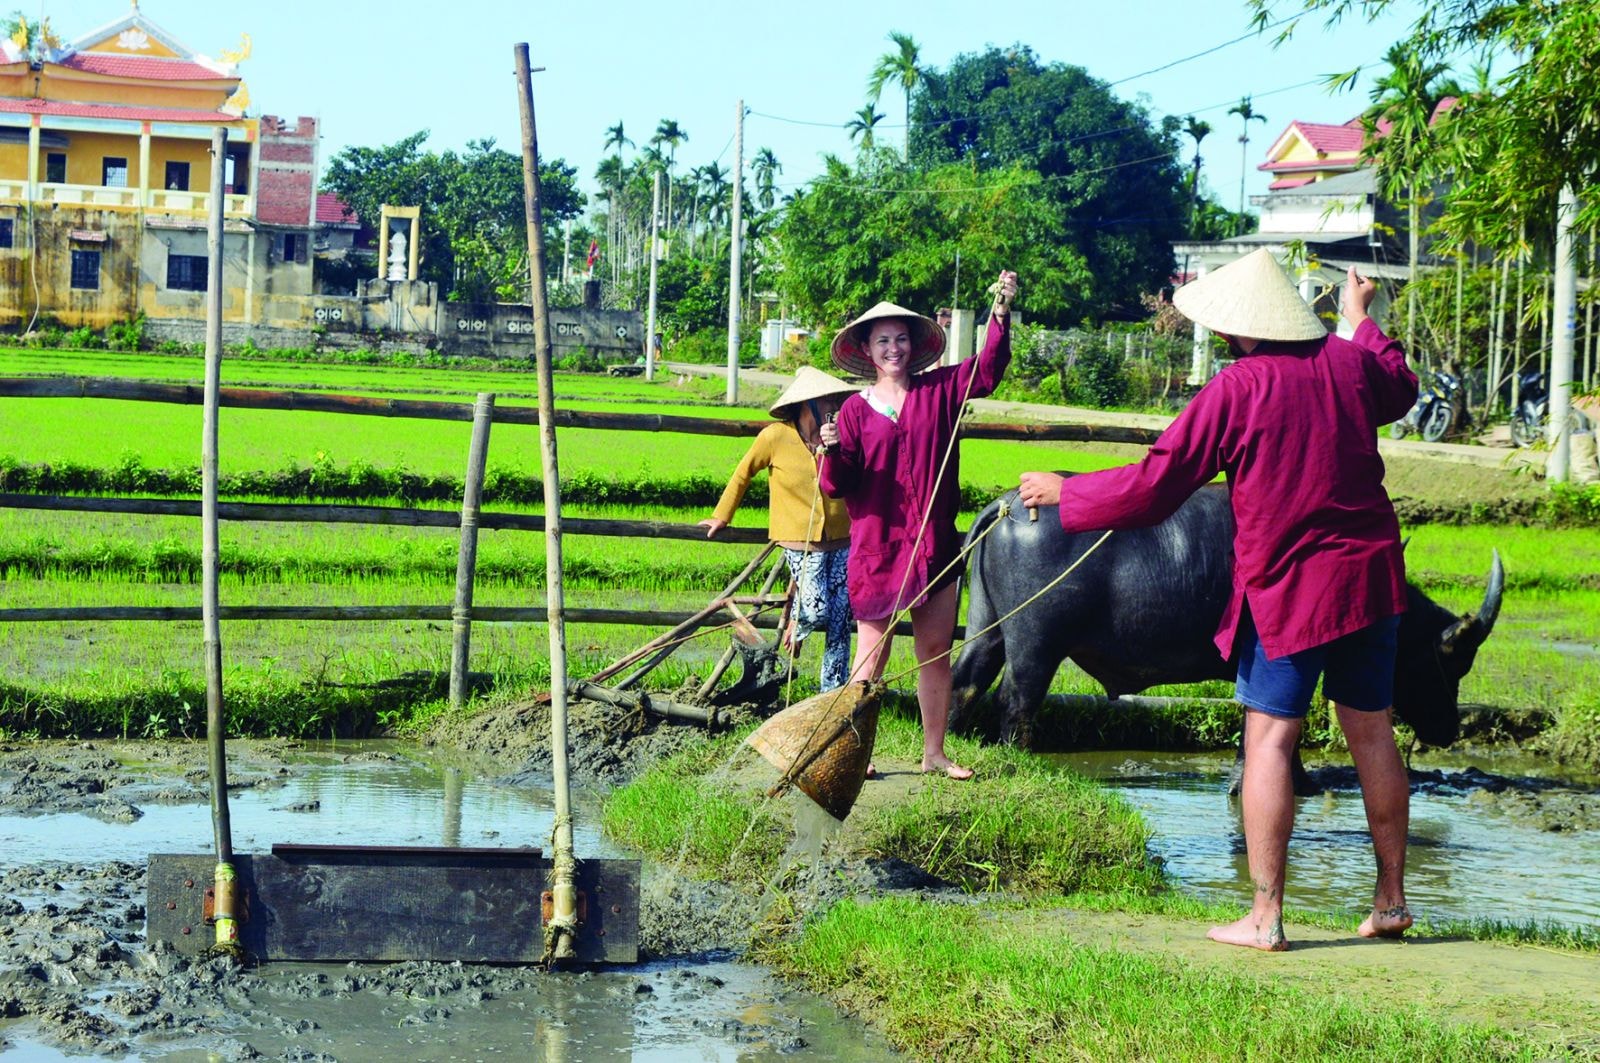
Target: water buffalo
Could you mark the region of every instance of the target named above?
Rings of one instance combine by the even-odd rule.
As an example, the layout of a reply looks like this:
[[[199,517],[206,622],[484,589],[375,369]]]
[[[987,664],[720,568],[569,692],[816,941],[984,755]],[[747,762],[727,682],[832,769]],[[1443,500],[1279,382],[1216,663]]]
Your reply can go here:
[[[979,727],[973,705],[1006,666],[998,697],[998,738],[1025,748],[1031,744],[1036,713],[1059,664],[1068,657],[1115,697],[1155,685],[1235,678],[1235,665],[1220,656],[1212,640],[1230,593],[1234,526],[1226,485],[1210,485],[1199,490],[1171,517],[1154,527],[1116,532],[1068,578],[994,629],[964,644],[955,665],[951,727],[971,731]],[[1397,715],[1428,745],[1447,746],[1459,735],[1458,686],[1498,617],[1504,570],[1495,551],[1484,600],[1477,612],[1458,617],[1408,585],[1408,609],[1399,626],[1394,703]],[[982,511],[968,535],[969,544],[993,522],[1003,521],[972,550],[967,560],[970,595],[966,630],[974,635],[1027,599],[1087,551],[1101,533],[1063,534],[1052,513],[1044,512],[1032,523],[1012,492]]]

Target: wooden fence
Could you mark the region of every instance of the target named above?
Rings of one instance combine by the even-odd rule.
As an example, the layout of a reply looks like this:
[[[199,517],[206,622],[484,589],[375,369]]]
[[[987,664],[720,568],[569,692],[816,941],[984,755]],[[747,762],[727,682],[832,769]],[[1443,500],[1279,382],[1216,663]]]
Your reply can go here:
[[[402,507],[322,504],[218,503],[219,520],[460,528],[456,596],[452,605],[338,606],[220,606],[221,620],[429,620],[454,622],[451,691],[453,703],[464,697],[471,622],[546,622],[546,606],[490,607],[472,605],[478,528],[544,532],[544,516],[481,511],[479,506],[491,423],[538,425],[537,408],[495,406],[493,394],[481,394],[475,403],[386,399],[314,392],[223,388],[219,404],[224,407],[473,422],[461,511]],[[0,398],[88,398],[202,405],[202,387],[100,378],[0,378]],[[756,435],[769,421],[559,410],[559,427],[743,437]],[[201,516],[200,500],[66,496],[0,493],[0,507],[75,512]],[[1160,434],[1157,430],[1093,425],[968,423],[960,434],[967,439],[1150,443]],[[0,622],[198,620],[202,611],[197,607],[0,608]],[[707,541],[704,528],[696,524],[564,517],[560,523],[565,534]],[[709,610],[685,611],[568,608],[565,619],[575,623],[624,624],[690,629],[709,620]],[[775,629],[779,619],[761,610],[772,604],[770,576],[761,595],[737,596],[731,587],[720,597],[740,624]],[[760,528],[726,528],[713,543],[764,544],[768,538]],[[738,607],[755,607],[754,615],[745,616]]]

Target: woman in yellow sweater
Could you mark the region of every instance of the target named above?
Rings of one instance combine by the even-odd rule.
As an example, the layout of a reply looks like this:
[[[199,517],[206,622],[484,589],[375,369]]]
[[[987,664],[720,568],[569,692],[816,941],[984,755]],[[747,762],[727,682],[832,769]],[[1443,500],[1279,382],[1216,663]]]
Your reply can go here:
[[[769,469],[769,539],[783,548],[795,590],[792,641],[796,654],[805,635],[820,629],[826,634],[819,683],[824,691],[843,685],[848,680],[853,619],[846,584],[850,521],[842,501],[824,496],[817,487],[816,451],[820,443],[820,427],[857,388],[810,366],[800,368],[794,381],[769,409],[779,422],[767,427],[756,438],[732,476],[712,517],[700,522],[711,539],[729,524],[754,474]]]

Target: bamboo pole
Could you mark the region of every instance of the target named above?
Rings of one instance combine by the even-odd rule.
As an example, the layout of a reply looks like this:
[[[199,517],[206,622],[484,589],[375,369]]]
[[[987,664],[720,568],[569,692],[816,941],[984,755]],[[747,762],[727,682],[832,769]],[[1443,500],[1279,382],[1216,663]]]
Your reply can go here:
[[[218,519],[218,423],[221,361],[224,249],[224,207],[223,178],[227,136],[226,127],[218,126],[212,135],[208,236],[208,276],[206,300],[204,405],[201,448],[202,488],[202,613],[208,756],[216,864],[214,876],[214,913],[215,947],[236,954],[239,947],[225,745],[226,717],[223,699],[218,574],[220,559]]]
[[[527,43],[514,45],[521,127],[530,288],[539,390],[540,431],[547,527],[546,559],[551,681],[552,764],[554,817],[552,875],[553,918],[546,924],[546,956],[551,962],[574,957],[578,922],[576,876],[567,747],[566,666],[561,555],[560,489],[554,417],[553,377],[542,229],[536,122]]]
[[[473,596],[482,487],[486,469],[487,451],[495,397],[491,392],[477,395],[460,518],[460,534],[454,603],[452,611],[452,651],[448,701],[452,709],[462,709],[465,704],[468,681]]]
[[[449,622],[453,616],[452,606],[428,605],[346,606],[219,606],[218,619],[226,621],[357,621],[372,622],[418,620]],[[30,607],[0,608],[0,622],[15,623],[107,620],[145,622],[202,621],[203,609],[192,606],[84,606],[76,607]],[[692,613],[680,610],[641,610],[598,608],[566,608],[565,617],[570,623],[651,627],[681,625],[694,620],[694,627],[728,604],[729,599],[719,599],[715,605]],[[534,606],[474,606],[470,617],[477,622],[547,622],[548,606]],[[770,606],[781,604],[781,600],[754,595],[732,599],[737,605]],[[778,619],[761,616],[750,619],[758,627],[776,628]]]
[[[709,696],[737,654],[737,646],[730,644],[725,650],[706,679],[698,689],[697,696],[703,700]],[[764,595],[769,593],[786,565],[784,555],[779,555],[763,583],[760,592]],[[780,620],[779,625],[780,631],[787,616],[787,608],[784,615]]]
[[[239,522],[344,523],[389,526],[459,528],[462,516],[456,511],[398,507],[301,504],[218,503],[219,518]],[[0,508],[199,517],[203,508],[198,500],[143,498],[118,498],[0,493]],[[677,522],[568,518],[563,521],[563,533],[603,537],[631,537],[706,542],[704,526]],[[543,532],[546,524],[543,515],[509,513],[479,512],[479,529]],[[766,531],[754,528],[724,528],[711,543],[745,545],[768,543]]]

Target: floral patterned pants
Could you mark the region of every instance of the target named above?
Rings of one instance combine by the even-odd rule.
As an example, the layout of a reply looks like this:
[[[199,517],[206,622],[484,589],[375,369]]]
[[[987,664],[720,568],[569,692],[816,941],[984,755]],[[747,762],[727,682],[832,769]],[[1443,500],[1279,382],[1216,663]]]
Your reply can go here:
[[[826,691],[842,686],[848,680],[851,660],[850,647],[854,618],[850,607],[846,583],[847,562],[849,550],[847,546],[824,552],[805,552],[785,548],[784,554],[795,590],[793,612],[796,647],[811,632],[821,630],[826,635],[819,679],[821,690]]]

